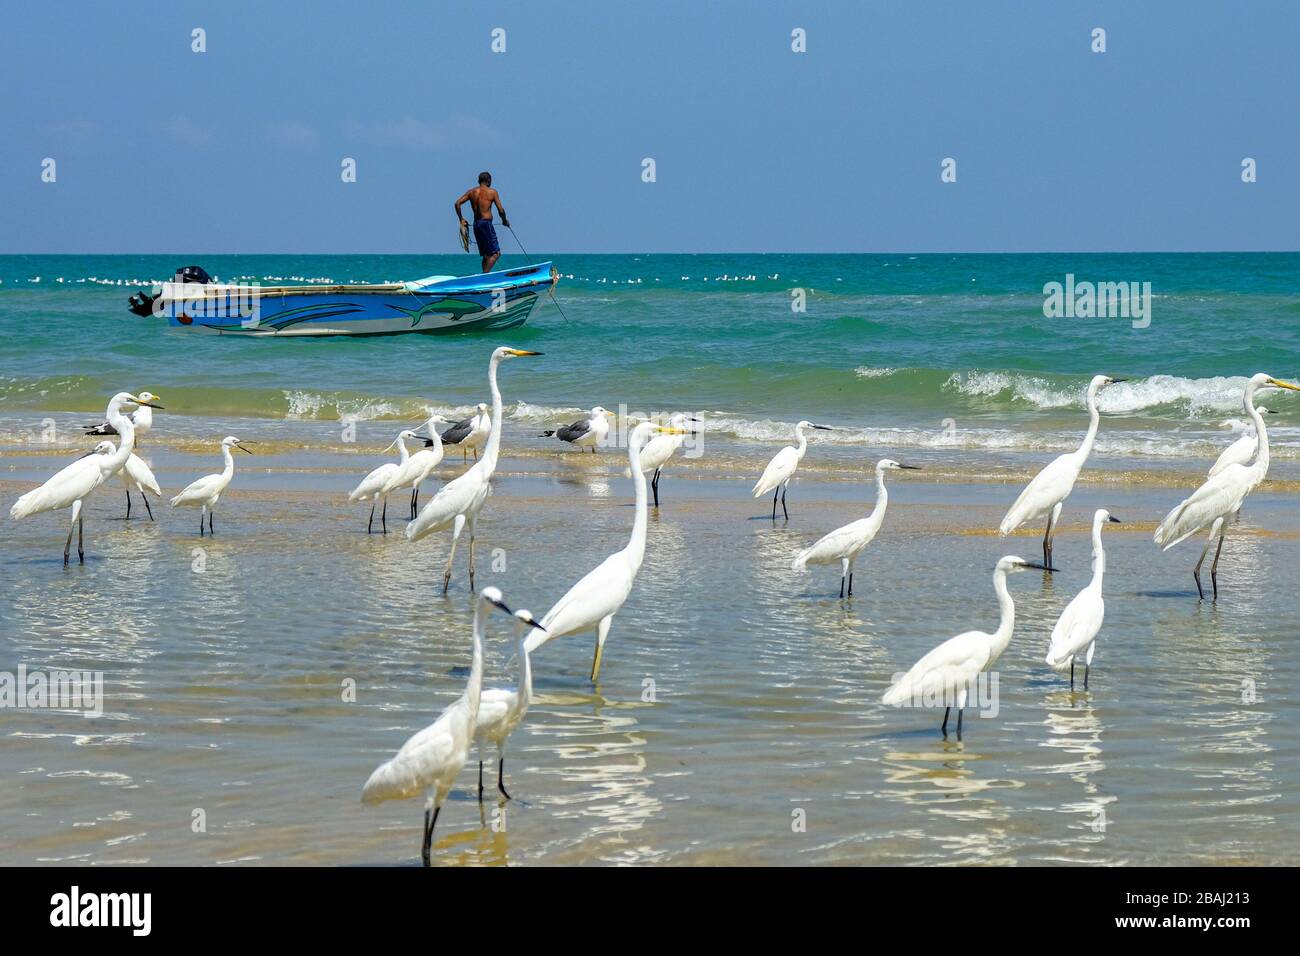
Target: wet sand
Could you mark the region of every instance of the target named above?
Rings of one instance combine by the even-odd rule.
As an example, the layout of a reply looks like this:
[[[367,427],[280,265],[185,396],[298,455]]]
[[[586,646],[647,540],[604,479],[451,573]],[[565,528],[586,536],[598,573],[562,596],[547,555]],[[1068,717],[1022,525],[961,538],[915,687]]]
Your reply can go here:
[[[963,741],[939,736],[940,713],[880,706],[889,678],[952,633],[997,625],[991,566],[1005,552],[1039,557],[1038,528],[1000,541],[993,529],[1029,471],[1011,462],[977,483],[942,464],[892,482],[886,527],[860,560],[853,599],[840,602],[836,569],[791,572],[792,555],[829,529],[868,512],[875,490],[856,464],[814,457],[789,494],[790,522],[748,497],[754,452],[675,464],[662,483],[663,507],[651,517],[645,568],[612,630],[598,687],[588,682],[592,637],[560,638],[536,654],[535,702],[507,752],[507,785],[517,799],[501,803],[490,763],[482,811],[469,765],[439,821],[435,863],[893,863],[1295,864],[1299,860],[1297,664],[1292,646],[1300,531],[1289,477],[1252,495],[1224,550],[1218,603],[1197,601],[1190,571],[1201,545],[1191,540],[1162,555],[1150,540],[1156,521],[1197,482],[1193,474],[1130,463],[1091,466],[1066,506],[1053,575],[1016,574],[1017,636],[999,664],[999,714],[983,719],[968,711]],[[268,445],[240,468],[216,516],[216,538],[197,536],[197,513],[155,504],[155,524],[137,506],[126,523],[120,484],[100,490],[87,508],[85,567],[60,567],[67,512],[6,523],[0,550],[0,668],[90,668],[105,672],[107,711],[101,719],[48,711],[4,711],[0,759],[0,862],[418,864],[421,802],[360,806],[366,775],[461,692],[468,662],[471,602],[462,543],[449,596],[439,591],[448,535],[407,543],[402,502],[389,505],[389,536],[364,534],[368,505],[346,505],[345,493],[374,462],[369,444],[347,450]],[[540,615],[576,579],[625,542],[633,513],[624,457],[527,448],[506,458],[480,524],[479,580]],[[1088,692],[1075,691],[1041,662],[1054,618],[1089,577],[1088,517],[1103,505],[1126,521],[1108,531],[1107,615]],[[146,444],[166,493],[220,466],[209,445]],[[51,456],[11,445],[0,456],[0,490],[6,503],[53,471]],[[487,684],[513,682],[510,635],[499,623],[491,635]],[[192,832],[195,809],[206,813],[206,833]],[[453,454],[442,477],[463,468]]]

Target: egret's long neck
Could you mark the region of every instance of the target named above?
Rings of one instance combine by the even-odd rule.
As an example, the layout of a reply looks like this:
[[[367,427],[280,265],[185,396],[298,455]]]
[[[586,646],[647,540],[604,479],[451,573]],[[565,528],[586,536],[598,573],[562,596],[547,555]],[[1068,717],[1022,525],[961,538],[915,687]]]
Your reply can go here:
[[[432,447],[441,450],[442,446],[441,436],[437,429],[437,425],[434,421],[430,420],[426,426],[428,432],[433,443]]]
[[[230,447],[223,444],[222,447],[224,465],[222,474],[227,482],[233,477],[234,467],[234,458]]]
[[[133,452],[135,435],[135,427],[128,417],[119,415],[119,420],[112,423],[120,435],[120,445],[114,454],[108,457],[105,466],[110,477],[121,469]]]
[[[876,474],[876,480],[877,496],[875,504],[871,513],[871,517],[875,517],[883,514],[887,506],[888,498],[888,493],[886,488],[884,471],[881,469],[877,469]]]
[[[1258,473],[1260,481],[1267,471],[1270,463],[1270,453],[1267,432],[1263,417],[1254,404],[1254,389],[1248,389],[1245,395],[1244,403],[1246,412],[1254,422],[1257,442],[1255,458],[1250,467]]]
[[[526,707],[531,699],[532,683],[532,674],[530,656],[526,648],[526,628],[521,627],[517,639],[518,682],[517,687],[517,707]]]
[[[640,446],[636,436],[630,436],[628,447],[629,467],[633,478],[635,491],[635,502],[634,523],[629,542],[625,550],[631,557],[635,567],[639,568],[643,560],[647,533],[648,508],[646,480],[640,466]]]
[[[1006,572],[1003,568],[997,568],[994,575],[994,584],[1000,611],[1000,620],[999,625],[993,636],[993,657],[1000,656],[1009,644],[1013,633],[1015,618],[1015,612],[1014,603],[1007,587]]]
[[[400,435],[397,440],[399,451],[399,463],[405,465],[409,458],[409,451],[405,443],[406,439]]]
[[[805,456],[807,445],[807,438],[803,431],[802,426],[796,425],[797,453],[800,459]]]
[[[487,466],[490,471],[494,471],[498,459],[503,412],[501,395],[498,385],[497,376],[500,359],[494,356],[490,363],[489,370],[489,382],[492,401],[492,415],[490,432],[485,447],[483,461],[489,462]]]
[[[1078,450],[1075,454],[1082,461],[1086,460],[1092,451],[1098,431],[1100,418],[1097,403],[1097,394],[1095,389],[1089,389],[1087,396],[1087,406],[1090,417],[1088,430]]]
[[[1093,571],[1092,586],[1100,587],[1105,570],[1105,555],[1102,540],[1102,529],[1106,518],[1099,518],[1094,521],[1092,533],[1093,555]]]
[[[479,705],[482,685],[484,646],[484,632],[488,610],[488,602],[480,598],[476,607],[472,631],[473,631],[472,659],[470,675],[466,686],[465,697],[473,713],[477,713]]]

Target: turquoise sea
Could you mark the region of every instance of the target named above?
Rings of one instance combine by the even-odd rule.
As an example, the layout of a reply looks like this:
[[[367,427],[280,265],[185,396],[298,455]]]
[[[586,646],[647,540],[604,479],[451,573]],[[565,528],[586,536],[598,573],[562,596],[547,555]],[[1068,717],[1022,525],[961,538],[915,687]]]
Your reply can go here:
[[[1068,254],[1018,255],[533,255],[554,260],[564,277],[556,292],[564,314],[547,302],[510,338],[514,344],[547,352],[546,364],[511,385],[506,401],[519,422],[542,421],[597,404],[656,412],[682,408],[704,413],[715,436],[740,442],[784,440],[799,417],[841,426],[832,443],[1032,452],[1070,447],[1079,430],[1083,383],[1097,371],[1130,379],[1102,394],[1107,421],[1099,452],[1164,461],[1203,454],[1240,420],[1241,379],[1261,369],[1281,377],[1300,374],[1300,254]],[[268,342],[206,339],[126,312],[126,296],[194,261],[222,279],[270,282],[386,281],[472,271],[476,260],[463,256],[6,256],[0,263],[0,428],[13,428],[28,410],[101,411],[106,395],[126,387],[187,396],[173,414],[298,420],[409,418],[429,406],[456,412],[482,399],[482,335]],[[1151,324],[1141,329],[1125,318],[1045,318],[1043,286],[1069,274],[1078,280],[1151,282]],[[1272,420],[1282,462],[1295,458],[1300,406],[1283,398]]]

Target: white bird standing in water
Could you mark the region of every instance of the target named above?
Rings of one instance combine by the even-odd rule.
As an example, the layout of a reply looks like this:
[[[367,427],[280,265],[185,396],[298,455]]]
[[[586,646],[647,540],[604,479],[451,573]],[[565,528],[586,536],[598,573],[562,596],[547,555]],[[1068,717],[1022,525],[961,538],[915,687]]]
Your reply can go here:
[[[495,745],[498,761],[497,789],[508,799],[512,799],[504,784],[504,751],[506,741],[522,721],[529,707],[532,691],[532,674],[530,658],[524,641],[533,628],[541,628],[527,609],[514,611],[516,644],[517,682],[514,688],[493,688],[482,691],[475,729],[475,740],[479,748],[479,774],[478,797],[481,804],[483,796],[483,753],[488,742]]]
[[[154,475],[146,462],[133,452],[127,459],[118,475],[124,487],[126,495],[126,517],[130,519],[131,507],[131,491],[133,487],[138,491],[146,507],[150,520],[154,520],[146,491],[152,492],[156,497],[161,497],[161,489]],[[139,448],[152,426],[154,409],[164,409],[158,403],[161,399],[149,391],[143,391],[138,394],[141,403],[128,416],[135,428],[134,448]],[[106,418],[105,422],[86,431],[86,435],[118,435],[118,431]]]
[[[1265,373],[1258,373],[1249,380],[1243,394],[1244,409],[1256,426],[1257,444],[1254,460],[1250,465],[1234,463],[1207,480],[1190,496],[1169,512],[1154,533],[1154,540],[1163,550],[1167,550],[1206,527],[1210,528],[1209,536],[1193,572],[1200,599],[1204,596],[1199,572],[1210,546],[1217,536],[1218,545],[1211,569],[1213,596],[1217,600],[1217,567],[1221,553],[1228,519],[1235,517],[1240,510],[1245,499],[1266,477],[1270,461],[1269,441],[1264,421],[1254,403],[1254,397],[1259,388],[1270,387],[1300,391],[1300,386],[1275,379]]]
[[[957,706],[959,711],[957,734],[961,737],[962,713],[967,701],[968,692],[981,672],[989,670],[1009,645],[1014,630],[1015,614],[1014,604],[1007,587],[1007,574],[1030,568],[1051,571],[1045,564],[1030,563],[1017,556],[1004,556],[996,565],[993,578],[1000,611],[999,627],[992,633],[971,631],[960,634],[944,642],[921,658],[908,672],[897,679],[883,696],[882,703],[895,706],[932,700],[944,700],[946,707],[941,731],[945,735],[951,706]]]
[[[650,486],[653,496],[654,507],[659,508],[659,484],[662,468],[684,443],[689,432],[687,422],[699,422],[699,419],[689,416],[684,413],[675,413],[667,420],[670,426],[683,430],[681,434],[663,434],[653,437],[640,452],[640,459],[643,473],[652,475]],[[630,478],[630,471],[625,470],[624,475]]]
[[[1098,375],[1091,380],[1086,393],[1086,405],[1091,420],[1083,441],[1077,451],[1061,455],[1044,468],[1032,479],[999,524],[999,535],[1007,535],[1024,523],[1047,518],[1043,544],[1043,564],[1051,567],[1054,533],[1062,508],[1093,448],[1099,425],[1097,396],[1101,389],[1124,380]]]
[[[388,495],[399,488],[408,487],[412,490],[408,520],[416,517],[419,486],[444,459],[444,447],[434,425],[449,423],[442,415],[434,414],[427,420],[426,427],[430,436],[425,442],[425,447],[410,455],[387,480],[380,492],[380,496],[386,501]],[[410,431],[401,434],[417,437]]]
[[[606,440],[610,429],[609,420],[614,414],[600,406],[595,406],[590,411],[590,417],[556,429],[544,431],[540,437],[554,437],[579,447],[588,447],[594,454],[598,446]]]
[[[1088,688],[1089,672],[1095,649],[1095,641],[1104,620],[1104,601],[1102,591],[1105,557],[1101,533],[1106,522],[1120,523],[1120,519],[1113,516],[1105,509],[1095,511],[1092,531],[1093,553],[1093,576],[1089,584],[1070,601],[1053,628],[1045,663],[1058,672],[1063,672],[1068,666],[1070,673],[1070,684],[1073,691],[1075,658],[1086,650],[1084,688]]]
[[[807,450],[807,440],[803,429],[810,428],[824,430],[832,430],[827,426],[817,425],[805,420],[797,423],[795,427],[797,446],[785,446],[771,460],[752,490],[752,497],[757,498],[769,491],[773,491],[772,519],[775,520],[777,494],[779,491],[782,510],[788,521],[785,499],[789,484]]]
[[[121,411],[125,405],[145,405],[146,399],[123,392],[115,395],[108,405],[107,419],[121,437],[121,447],[115,447],[111,441],[100,441],[92,451],[63,468],[39,487],[21,496],[10,509],[10,517],[15,520],[35,514],[71,507],[72,513],[63,556],[65,567],[68,563],[73,530],[77,530],[79,563],[84,564],[84,517],[82,511],[85,499],[106,481],[121,470],[133,451],[135,431],[133,422]]]
[[[224,461],[223,472],[208,475],[195,480],[183,489],[179,494],[172,498],[170,503],[173,507],[182,506],[200,506],[200,535],[204,536],[203,521],[205,514],[208,520],[208,533],[214,533],[213,522],[213,515],[221,494],[231,482],[234,472],[234,461],[230,448],[235,447],[249,454],[254,454],[234,436],[227,436],[220,444]]]
[[[666,434],[685,433],[682,429],[642,422],[634,428],[628,438],[629,469],[633,477],[635,492],[634,522],[629,542],[625,548],[611,555],[574,585],[542,618],[542,628],[529,636],[525,648],[530,654],[550,639],[596,629],[597,637],[590,679],[595,682],[599,674],[603,650],[613,618],[627,600],[637,573],[643,563],[647,531],[648,512],[646,480],[639,459],[640,450],[652,434],[659,432]]]
[[[373,771],[363,788],[362,801],[367,805],[394,799],[406,799],[422,794],[427,798],[421,855],[423,866],[430,867],[432,835],[440,809],[468,757],[474,734],[480,704],[486,619],[493,606],[511,614],[498,589],[487,586],[480,594],[475,606],[472,634],[472,664],[464,693],[441,713],[434,722],[408,739],[394,757]]]
[[[479,403],[474,414],[456,423],[441,433],[441,442],[445,445],[458,447],[462,450],[464,459],[469,451],[473,452],[476,462],[479,458],[478,453],[486,441],[491,431],[492,421],[487,404]]]
[[[875,469],[877,492],[876,503],[868,516],[834,530],[797,555],[791,568],[796,571],[805,571],[808,564],[829,564],[839,561],[842,569],[840,597],[845,598],[845,583],[847,578],[848,596],[853,596],[852,583],[854,564],[859,554],[875,537],[883,522],[888,502],[888,494],[885,483],[885,471],[901,469],[920,470],[920,466],[903,464],[891,459],[881,459]]]
[[[469,529],[469,581],[472,590],[474,579],[474,553],[477,518],[490,492],[490,485],[499,457],[503,404],[497,381],[498,367],[502,361],[525,356],[537,356],[543,353],[500,346],[491,354],[488,375],[492,401],[491,429],[481,458],[462,475],[445,484],[406,527],[408,540],[417,541],[431,533],[451,526],[453,536],[445,571],[443,593],[447,593],[457,541],[467,524]]]
[[[1212,478],[1232,464],[1248,464],[1255,455],[1258,444],[1258,433],[1252,423],[1247,423],[1241,435],[1222,452],[1208,473],[1207,477]],[[1263,405],[1256,408],[1261,415],[1274,413]]]
[[[386,534],[386,501],[388,495],[397,485],[388,486],[410,459],[410,454],[404,442],[418,438],[413,430],[402,430],[391,444],[382,451],[386,452],[396,445],[399,450],[399,462],[387,462],[370,471],[350,493],[348,499],[349,504],[359,501],[372,500],[372,507],[367,527],[367,534],[372,532],[373,520],[376,504],[382,502],[381,521],[382,534]]]

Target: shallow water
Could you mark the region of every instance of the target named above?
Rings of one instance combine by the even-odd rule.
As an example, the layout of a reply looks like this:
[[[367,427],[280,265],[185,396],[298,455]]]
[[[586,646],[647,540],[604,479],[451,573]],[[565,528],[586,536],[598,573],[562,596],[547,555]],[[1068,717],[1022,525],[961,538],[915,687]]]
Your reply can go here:
[[[991,564],[1007,551],[1036,557],[1035,532],[1001,541],[990,531],[1016,490],[1008,485],[894,480],[887,524],[860,563],[852,600],[840,602],[836,570],[790,571],[794,551],[868,508],[874,492],[866,482],[802,480],[790,492],[791,521],[771,521],[744,481],[680,473],[664,478],[664,507],[651,519],[646,564],[612,631],[599,686],[589,683],[590,637],[564,637],[535,654],[535,704],[508,749],[507,784],[516,799],[500,807],[489,763],[487,804],[479,810],[469,765],[439,821],[436,863],[1297,863],[1297,663],[1291,647],[1299,545],[1288,496],[1263,490],[1251,498],[1224,552],[1219,602],[1197,602],[1189,571],[1200,547],[1189,542],[1161,556],[1149,539],[1154,523],[1185,491],[1173,485],[1080,484],[1067,505],[1053,579],[1031,571],[1010,578],[1018,614],[1016,637],[999,664],[998,715],[967,714],[962,742],[939,735],[940,712],[885,708],[878,701],[891,676],[952,633],[996,626]],[[449,597],[439,594],[446,535],[411,544],[399,533],[365,535],[366,508],[342,502],[358,471],[311,471],[307,459],[272,455],[242,468],[217,517],[217,537],[199,539],[192,515],[155,507],[160,521],[123,520],[120,491],[98,493],[89,507],[86,566],[61,569],[62,520],[48,516],[8,524],[0,552],[0,661],[105,672],[106,715],[7,710],[1,715],[0,862],[409,864],[419,861],[420,802],[361,807],[359,791],[370,771],[461,691],[469,658],[470,603],[461,548]],[[549,472],[510,460],[480,523],[479,578],[540,615],[573,580],[626,541],[631,487],[610,455],[553,457]],[[1087,517],[1104,505],[1127,521],[1108,531],[1107,615],[1088,692],[1074,692],[1040,662],[1054,616],[1089,577]],[[508,630],[497,621],[490,641],[488,684],[513,681]],[[15,458],[0,488],[11,499],[29,469],[48,470],[42,459]],[[215,458],[168,452],[178,475],[205,471]],[[206,811],[206,833],[191,832],[194,809]],[[1254,681],[1258,699],[1243,703],[1244,680]],[[356,703],[341,699],[347,679],[356,682]]]

